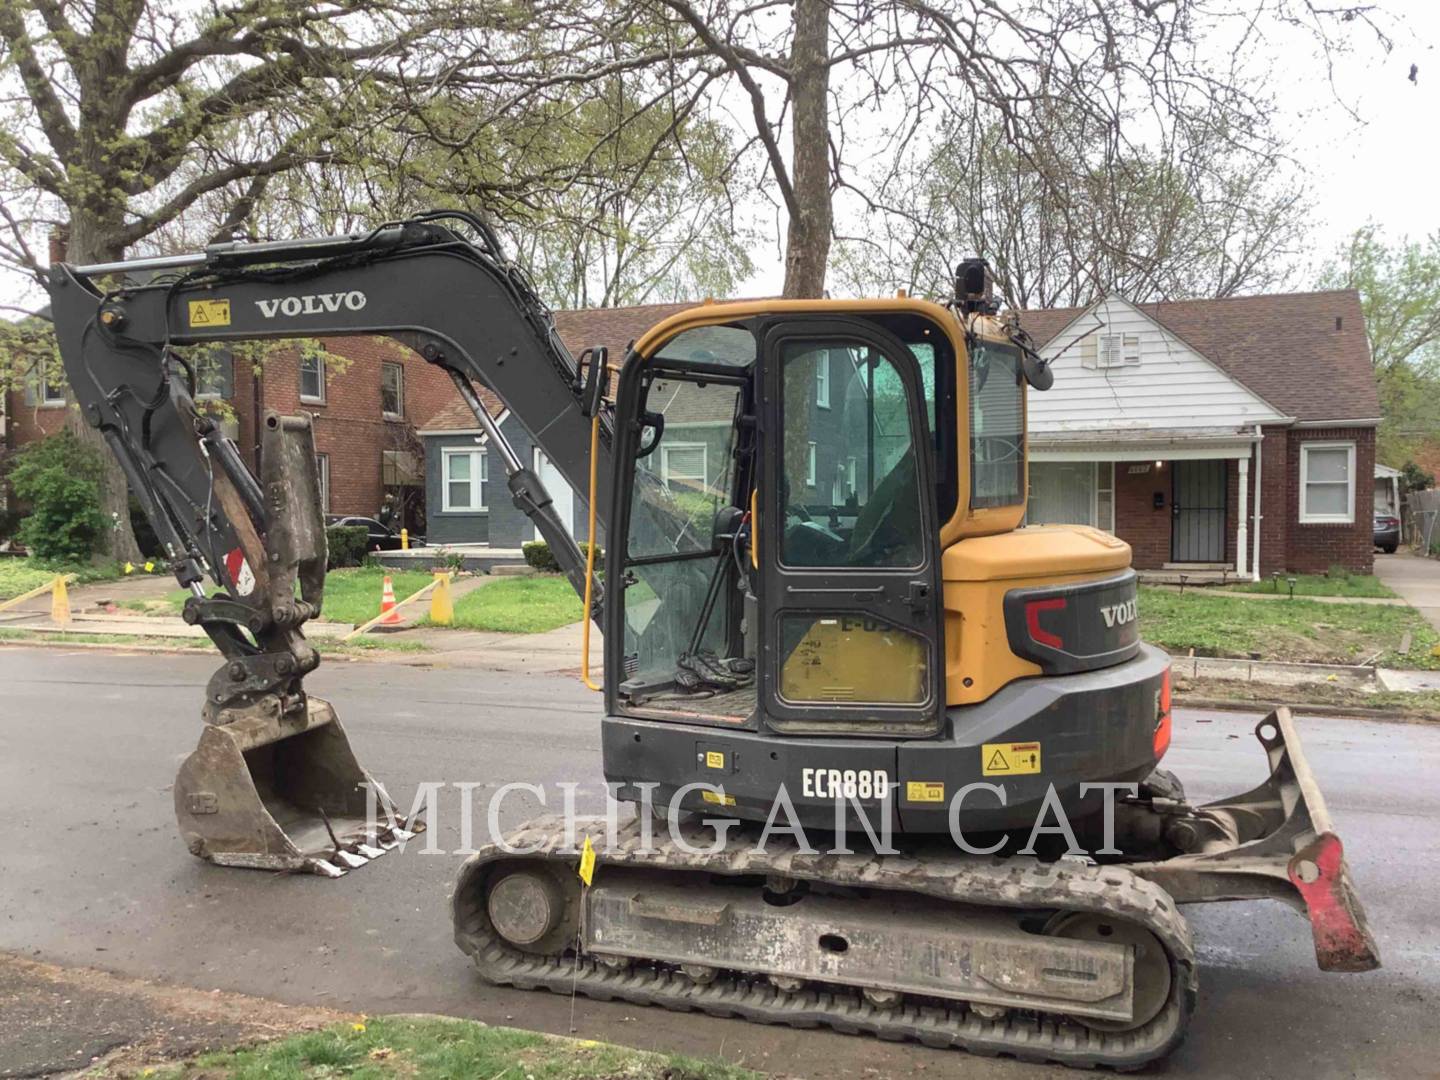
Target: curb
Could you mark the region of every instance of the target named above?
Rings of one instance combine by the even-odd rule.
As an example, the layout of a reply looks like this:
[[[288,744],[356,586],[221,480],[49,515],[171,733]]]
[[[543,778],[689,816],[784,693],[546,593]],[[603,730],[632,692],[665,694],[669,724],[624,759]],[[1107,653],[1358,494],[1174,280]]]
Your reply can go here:
[[[1198,697],[1177,691],[1174,696],[1175,703],[1189,708],[1233,712],[1266,713],[1284,705],[1300,715],[1376,720],[1404,724],[1440,723],[1440,717],[1432,719],[1385,709],[1336,705],[1328,703],[1306,703],[1293,701],[1268,701]]]

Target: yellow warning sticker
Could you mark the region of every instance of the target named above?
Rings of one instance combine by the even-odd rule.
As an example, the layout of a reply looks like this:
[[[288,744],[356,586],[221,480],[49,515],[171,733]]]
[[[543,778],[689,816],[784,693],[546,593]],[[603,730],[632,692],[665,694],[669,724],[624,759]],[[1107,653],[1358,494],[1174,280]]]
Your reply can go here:
[[[207,328],[231,326],[231,308],[229,299],[202,299],[189,301],[189,323],[192,328],[202,327]]]
[[[596,860],[596,854],[591,839],[587,836],[584,841],[577,873],[587,887],[592,884]]]
[[[943,802],[945,798],[945,787],[943,782],[923,782],[909,781],[906,786],[906,800],[910,802]]]
[[[983,774],[988,776],[995,775],[1018,775],[1037,774],[1041,772],[1041,745],[1039,741],[984,744],[981,749]]]
[[[717,805],[728,806],[732,806],[736,805],[736,801],[734,797],[726,794],[708,790],[703,790],[701,793],[704,801]]]
[[[705,754],[705,763],[708,768],[721,769],[725,768],[725,756],[723,752],[713,751],[707,751]]]

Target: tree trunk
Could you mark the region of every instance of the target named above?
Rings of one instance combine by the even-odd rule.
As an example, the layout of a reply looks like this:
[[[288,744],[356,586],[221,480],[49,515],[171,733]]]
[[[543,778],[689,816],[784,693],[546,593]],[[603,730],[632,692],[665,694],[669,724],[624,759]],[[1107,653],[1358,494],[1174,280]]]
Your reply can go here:
[[[101,539],[101,554],[118,562],[140,563],[142,558],[130,521],[128,484],[123,472],[99,430],[87,423],[75,401],[73,390],[67,389],[67,410],[66,425],[82,443],[98,453],[103,464],[100,486],[100,508],[107,525]],[[108,238],[105,225],[84,209],[72,209],[66,260],[78,264],[112,261],[123,258],[123,249]]]
[[[819,298],[824,292],[832,228],[832,193],[830,183],[828,132],[828,93],[829,79],[828,48],[829,6],[827,0],[794,0],[795,30],[790,61],[793,108],[792,147],[792,183],[796,205],[788,223],[784,296],[788,299]]]

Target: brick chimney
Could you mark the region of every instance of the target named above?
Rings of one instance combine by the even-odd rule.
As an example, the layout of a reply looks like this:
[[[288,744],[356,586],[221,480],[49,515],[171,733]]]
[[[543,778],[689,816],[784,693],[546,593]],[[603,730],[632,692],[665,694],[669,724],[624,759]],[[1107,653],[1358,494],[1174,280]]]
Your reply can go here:
[[[64,226],[56,226],[51,229],[48,240],[49,263],[53,266],[66,260],[68,245],[68,228]]]

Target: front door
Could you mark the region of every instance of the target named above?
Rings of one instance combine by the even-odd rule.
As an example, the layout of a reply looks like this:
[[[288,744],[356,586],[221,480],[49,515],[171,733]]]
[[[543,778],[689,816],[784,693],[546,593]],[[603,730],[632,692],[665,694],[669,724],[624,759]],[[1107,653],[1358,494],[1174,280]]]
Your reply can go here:
[[[537,446],[534,450],[534,469],[551,497],[556,513],[570,534],[574,536],[574,493],[568,482]]]
[[[1183,460],[1172,463],[1172,534],[1171,557],[1174,563],[1220,563],[1225,561],[1227,482],[1226,462],[1222,460]]]
[[[762,651],[760,666],[763,709],[772,728],[871,734],[938,730],[943,705],[938,540],[930,445],[919,364],[905,344],[862,321],[842,318],[797,318],[772,324],[763,332],[765,465],[761,483],[758,530],[764,575],[761,593]]]

